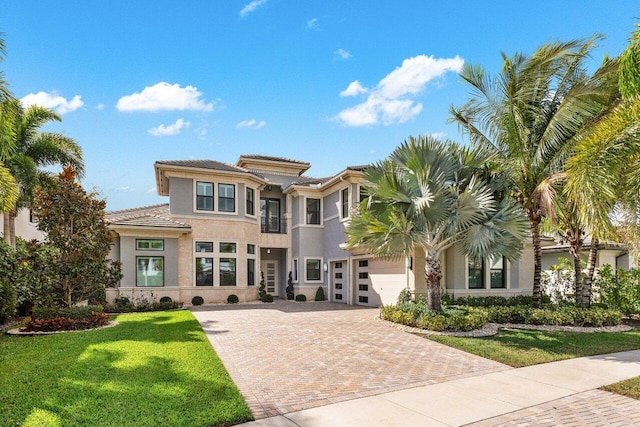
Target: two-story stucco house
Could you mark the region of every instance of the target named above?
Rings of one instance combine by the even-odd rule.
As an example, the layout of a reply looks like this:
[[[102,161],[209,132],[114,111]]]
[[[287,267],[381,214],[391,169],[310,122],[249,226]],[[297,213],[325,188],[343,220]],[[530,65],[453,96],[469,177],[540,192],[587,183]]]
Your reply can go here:
[[[169,197],[169,204],[112,212],[106,216],[115,237],[112,258],[123,262],[123,278],[118,288],[108,290],[109,300],[120,294],[130,298],[167,296],[190,305],[193,296],[201,296],[206,303],[225,302],[229,294],[236,294],[243,301],[257,300],[260,280],[264,277],[267,292],[284,299],[289,273],[292,278],[296,294],[304,294],[312,300],[318,287],[322,286],[329,301],[351,304],[377,306],[395,302],[400,291],[405,287],[419,293],[427,291],[423,275],[424,255],[417,253],[401,262],[375,258],[368,254],[345,251],[345,226],[360,200],[364,166],[349,167],[329,178],[314,178],[303,175],[311,166],[307,162],[260,155],[242,155],[234,165],[211,160],[159,161],[155,163],[157,189],[160,195]],[[470,260],[452,246],[442,257],[444,290],[453,295],[507,295],[530,294],[533,272],[532,250],[526,250],[518,262]]]

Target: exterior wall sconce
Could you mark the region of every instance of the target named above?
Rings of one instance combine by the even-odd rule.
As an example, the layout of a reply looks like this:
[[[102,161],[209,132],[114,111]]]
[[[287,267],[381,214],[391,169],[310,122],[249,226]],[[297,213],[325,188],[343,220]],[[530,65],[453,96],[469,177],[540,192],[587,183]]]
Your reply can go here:
[[[267,252],[266,250],[267,254],[271,254],[271,249],[269,248],[267,248]]]
[[[323,266],[323,269],[326,273],[328,270],[328,264],[325,263]]]

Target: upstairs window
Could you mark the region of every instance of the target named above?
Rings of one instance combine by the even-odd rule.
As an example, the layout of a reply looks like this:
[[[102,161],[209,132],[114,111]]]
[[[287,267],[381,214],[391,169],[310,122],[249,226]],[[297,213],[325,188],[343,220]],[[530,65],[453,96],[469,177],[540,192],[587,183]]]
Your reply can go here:
[[[321,211],[320,204],[320,199],[312,198],[306,198],[306,214],[307,224],[313,224],[320,225],[320,215]]]
[[[160,239],[136,239],[136,250],[142,250],[163,251],[164,249],[164,240]]]
[[[197,210],[213,211],[214,207],[214,194],[213,183],[205,182],[197,182],[196,187]]]
[[[348,218],[349,216],[349,188],[346,188],[341,191],[341,218]]]
[[[255,193],[253,188],[247,188],[246,191],[246,214],[249,215],[255,215]]]
[[[219,193],[218,200],[219,198],[218,206],[218,210],[222,212],[235,212],[235,186],[231,184],[219,184]]]

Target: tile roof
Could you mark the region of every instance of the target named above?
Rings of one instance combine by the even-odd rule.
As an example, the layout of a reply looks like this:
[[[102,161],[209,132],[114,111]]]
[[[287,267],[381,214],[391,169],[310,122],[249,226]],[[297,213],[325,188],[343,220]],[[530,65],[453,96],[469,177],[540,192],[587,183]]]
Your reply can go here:
[[[370,165],[356,165],[352,166],[347,166],[346,170],[361,171],[363,172],[370,167],[372,166]]]
[[[235,172],[250,173],[247,169],[221,162],[212,160],[169,160],[167,161],[156,161],[156,164],[196,168]]]
[[[256,155],[255,154],[245,155],[244,154],[239,157],[242,158],[260,160],[272,161],[283,162],[302,165],[309,166],[310,163],[293,159],[281,157],[274,156]]]
[[[110,225],[131,226],[147,227],[170,228],[176,228],[191,229],[190,225],[177,221],[169,219],[169,204],[155,205],[123,210],[109,212],[105,215],[105,219]]]

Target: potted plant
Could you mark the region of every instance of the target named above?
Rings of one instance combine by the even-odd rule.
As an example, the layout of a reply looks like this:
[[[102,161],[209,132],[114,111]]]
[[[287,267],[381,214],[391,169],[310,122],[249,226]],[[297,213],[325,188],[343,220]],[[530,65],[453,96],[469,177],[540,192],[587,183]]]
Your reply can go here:
[[[290,271],[288,275],[288,278],[286,290],[287,300],[293,300],[294,298],[294,290],[292,276],[292,272]]]

